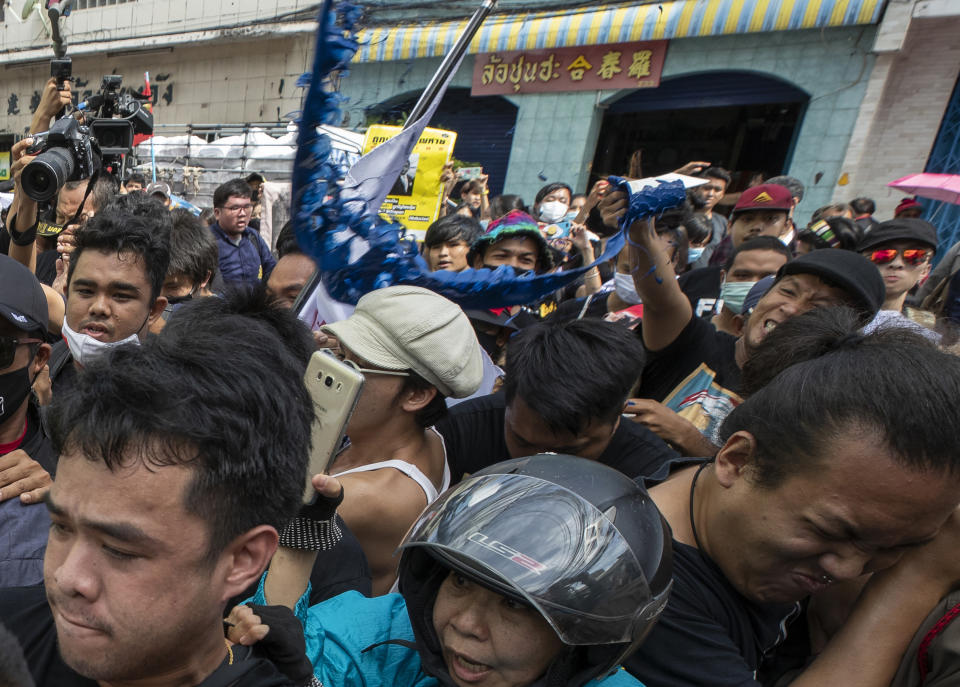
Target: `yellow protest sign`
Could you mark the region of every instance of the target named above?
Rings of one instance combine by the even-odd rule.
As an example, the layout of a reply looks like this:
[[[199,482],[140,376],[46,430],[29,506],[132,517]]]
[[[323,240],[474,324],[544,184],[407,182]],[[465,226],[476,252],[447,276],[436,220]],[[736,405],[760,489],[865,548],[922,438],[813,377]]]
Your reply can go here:
[[[10,154],[9,150],[4,152],[0,152],[0,180],[8,180],[10,177]]]
[[[429,226],[438,216],[442,192],[440,178],[444,165],[450,160],[457,137],[456,132],[426,128],[411,153],[408,161],[380,209],[380,214],[400,223],[420,239]],[[402,130],[399,126],[373,125],[367,130],[363,148],[364,155],[378,145],[390,139]]]

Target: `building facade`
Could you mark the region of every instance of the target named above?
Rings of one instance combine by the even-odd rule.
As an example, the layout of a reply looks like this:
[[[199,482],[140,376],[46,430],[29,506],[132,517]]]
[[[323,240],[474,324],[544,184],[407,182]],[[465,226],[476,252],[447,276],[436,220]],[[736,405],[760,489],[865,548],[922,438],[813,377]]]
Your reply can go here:
[[[700,158],[732,169],[741,188],[757,175],[791,174],[808,187],[797,217],[803,223],[818,206],[863,195],[876,198],[879,218],[887,218],[902,195],[885,186],[888,181],[927,168],[942,128],[960,68],[960,2],[949,0],[687,0],[573,6],[502,0],[499,11],[483,25],[432,124],[458,130],[457,159],[482,164],[490,174],[492,190],[518,193],[529,202],[544,182],[561,180],[584,192],[592,180],[610,173],[624,174],[631,155],[640,150],[643,173],[659,173]],[[82,0],[63,24],[80,94],[96,91],[102,74],[123,74],[125,86],[140,89],[144,72],[150,71],[157,124],[274,123],[296,117],[302,93],[295,81],[309,66],[315,26],[309,3],[292,1],[210,0],[136,0],[107,5],[101,0]],[[343,127],[361,129],[371,122],[401,121],[463,27],[470,8],[459,4],[444,15],[412,17],[398,1],[392,13],[373,14],[362,36],[363,46],[339,88],[349,97]],[[508,52],[639,43],[666,40],[659,86],[472,95],[475,70]],[[23,133],[48,71],[50,37],[35,11],[21,25],[7,10],[0,49],[0,151]]]

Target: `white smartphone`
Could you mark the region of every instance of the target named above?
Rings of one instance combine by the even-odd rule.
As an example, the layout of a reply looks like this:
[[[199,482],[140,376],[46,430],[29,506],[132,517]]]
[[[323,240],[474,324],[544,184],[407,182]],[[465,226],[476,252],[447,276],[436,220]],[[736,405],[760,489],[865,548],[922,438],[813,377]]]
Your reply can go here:
[[[314,419],[312,427],[312,447],[303,502],[308,503],[313,500],[315,492],[311,482],[312,475],[325,473],[340,447],[349,421],[356,406],[363,386],[364,377],[358,370],[327,352],[316,351],[311,357],[304,379],[313,401],[314,409]]]

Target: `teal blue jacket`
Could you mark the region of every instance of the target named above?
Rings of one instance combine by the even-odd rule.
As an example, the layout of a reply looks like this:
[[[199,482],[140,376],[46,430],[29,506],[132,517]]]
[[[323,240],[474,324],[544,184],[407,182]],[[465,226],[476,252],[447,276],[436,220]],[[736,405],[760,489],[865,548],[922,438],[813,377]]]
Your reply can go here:
[[[315,676],[325,685],[353,685],[365,687],[435,687],[439,682],[422,671],[419,653],[414,649],[395,643],[384,644],[365,650],[386,640],[400,640],[413,643],[415,638],[408,616],[405,601],[399,593],[369,598],[353,590],[312,606],[308,606],[309,588],[298,602],[295,613],[304,627],[308,657],[313,665]],[[588,687],[644,687],[625,670],[621,669],[606,679],[591,682]],[[249,603],[265,604],[262,579],[259,589]]]

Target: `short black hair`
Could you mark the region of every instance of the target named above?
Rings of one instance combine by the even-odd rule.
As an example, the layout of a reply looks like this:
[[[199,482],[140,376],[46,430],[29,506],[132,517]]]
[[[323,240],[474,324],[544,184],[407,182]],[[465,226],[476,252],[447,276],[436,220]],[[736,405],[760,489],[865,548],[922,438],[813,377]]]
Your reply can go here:
[[[813,250],[836,248],[855,251],[858,245],[863,238],[863,231],[853,220],[842,216],[834,216],[822,220],[812,220],[809,226],[797,234],[797,241],[802,241],[809,244]],[[825,238],[813,230],[819,221],[826,222],[838,245],[833,245]]]
[[[573,196],[573,190],[568,184],[561,182],[552,182],[542,187],[537,193],[535,197],[535,204],[539,204],[547,195],[561,189],[566,189],[571,199]]]
[[[732,181],[732,177],[729,171],[719,166],[711,166],[700,172],[697,176],[703,178],[712,178],[721,180],[725,182],[726,186],[730,185]]]
[[[170,235],[172,224],[170,213],[157,201],[141,194],[129,194],[117,197],[94,215],[75,233],[75,249],[70,261],[67,281],[68,285],[81,255],[86,250],[96,250],[120,253],[130,252],[136,255],[143,261],[148,283],[151,288],[151,303],[159,296],[170,263]]]
[[[236,178],[226,182],[215,189],[213,197],[214,208],[222,208],[230,198],[235,196],[252,200],[253,192],[245,180],[240,178]]]
[[[93,207],[98,209],[101,208],[119,195],[120,195],[120,181],[112,174],[106,173],[102,173],[97,178],[97,182],[93,186],[93,191],[90,192],[90,197],[93,201]]]
[[[482,193],[485,187],[481,181],[477,179],[471,179],[473,180],[468,180],[459,188],[459,197],[462,198],[465,193]]]
[[[132,172],[127,178],[125,183],[131,183],[129,182],[137,183],[142,184],[140,185],[146,187],[146,180],[143,174]]]
[[[167,275],[183,274],[188,276],[194,285],[214,279],[219,266],[219,255],[217,243],[208,226],[190,211],[183,208],[177,208],[170,212],[172,223],[170,247],[170,261]]]
[[[769,236],[758,236],[745,241],[732,251],[724,266],[724,270],[729,273],[733,266],[737,255],[743,252],[762,250],[777,252],[785,256],[788,262],[793,259],[793,255],[789,248],[777,237]]]
[[[872,199],[864,197],[859,197],[850,201],[850,205],[856,214],[861,215],[873,215],[876,210],[875,202]]]
[[[493,197],[490,201],[489,206],[489,211],[492,219],[496,219],[505,215],[512,210],[519,210],[525,213],[529,212],[523,200],[519,195],[511,194],[504,194]]]
[[[185,496],[185,509],[209,523],[208,560],[213,560],[238,535],[264,523],[280,529],[300,506],[309,458],[313,404],[302,379],[314,345],[309,331],[292,313],[271,306],[263,289],[234,291],[223,298],[202,298],[183,305],[158,336],[149,338],[140,346],[119,346],[107,358],[89,364],[71,390],[57,395],[51,408],[51,438],[61,457],[75,451],[114,470],[139,460],[150,468],[168,465],[191,465],[196,472]],[[230,341],[230,365],[224,364],[222,342]]]
[[[481,224],[477,219],[458,214],[450,214],[432,223],[427,229],[423,242],[426,247],[431,247],[445,242],[461,240],[471,246],[483,232]]]
[[[826,459],[830,440],[850,435],[852,429],[866,431],[882,439],[901,465],[914,470],[960,475],[960,455],[956,450],[960,437],[960,358],[942,351],[920,334],[904,327],[882,327],[869,334],[860,334],[862,315],[849,307],[819,308],[791,318],[776,327],[754,351],[744,366],[741,390],[749,398],[731,412],[720,428],[720,438],[724,443],[735,431],[748,431],[757,441],[754,478],[758,485],[775,487],[790,475],[816,466],[817,460]]]
[[[690,243],[702,243],[712,237],[713,231],[712,226],[707,218],[701,214],[692,213],[684,219],[683,225]]]
[[[172,215],[162,201],[152,196],[134,193],[130,194],[116,195],[104,206],[113,211],[151,219],[163,225],[162,231],[169,231],[172,227]]]
[[[585,318],[558,322],[550,320],[527,327],[512,338],[507,349],[504,389],[507,405],[519,396],[555,432],[566,431],[577,435],[594,419],[604,422],[613,422],[618,418],[631,391],[639,380],[645,359],[644,347],[635,334],[621,325],[596,319]]]
[[[251,182],[257,182],[264,183],[265,181],[264,177],[259,173],[255,172],[248,175],[245,180],[248,184]]]
[[[298,240],[296,236],[292,220],[288,220],[283,226],[277,236],[276,243],[276,247],[278,259],[288,255],[292,255],[305,254],[301,248]]]
[[[660,233],[670,229],[674,229],[684,225],[690,220],[693,215],[693,208],[691,204],[687,199],[681,205],[668,209],[656,215],[654,222],[656,231]]]

